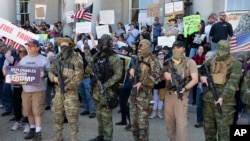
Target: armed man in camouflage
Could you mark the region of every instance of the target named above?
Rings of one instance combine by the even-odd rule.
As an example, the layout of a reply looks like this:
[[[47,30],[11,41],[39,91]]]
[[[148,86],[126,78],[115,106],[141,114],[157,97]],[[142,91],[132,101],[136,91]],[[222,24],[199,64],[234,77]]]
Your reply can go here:
[[[93,69],[95,82],[92,84],[93,90],[93,97],[96,109],[96,115],[98,123],[98,135],[96,138],[89,140],[92,141],[110,141],[112,140],[113,128],[112,113],[112,109],[116,107],[118,103],[118,101],[115,96],[116,88],[122,76],[122,71],[123,67],[121,63],[120,59],[117,54],[116,55],[112,48],[113,47],[112,38],[108,35],[104,34],[98,42],[98,48],[99,52],[93,56],[93,66],[92,64]]]
[[[49,77],[50,81],[56,83],[56,94],[53,103],[52,111],[54,112],[53,119],[54,129],[56,133],[56,137],[52,141],[63,141],[62,132],[63,128],[64,118],[66,116],[68,120],[69,125],[71,132],[71,141],[77,141],[78,126],[78,122],[79,104],[80,106],[78,95],[78,85],[82,80],[84,75],[83,64],[82,58],[80,54],[74,51],[75,44],[68,38],[57,38],[57,45],[61,47],[61,53],[56,59],[51,66],[49,73]],[[64,83],[64,94],[62,89],[59,85]],[[58,78],[60,77],[59,71],[61,70],[62,78]],[[58,64],[55,63],[58,62]]]
[[[220,40],[217,45],[216,53],[215,57],[208,60],[204,63],[199,70],[199,74],[204,76],[200,76],[200,81],[208,87],[207,75],[206,77],[204,64],[208,66],[210,73],[214,82],[218,97],[216,102],[213,97],[212,90],[205,87],[203,97],[204,107],[203,111],[204,123],[204,127],[205,137],[206,141],[216,141],[218,136],[218,140],[223,141],[230,141],[230,125],[232,125],[234,116],[235,109],[234,106],[236,105],[235,98],[236,89],[237,91],[240,78],[242,74],[242,67],[240,62],[235,58],[230,55],[230,43],[226,40]],[[216,104],[220,104],[222,111],[222,115],[220,115],[217,109]]]
[[[157,58],[153,55],[150,52],[151,42],[146,39],[144,39],[140,41],[139,46],[141,52],[139,58],[138,66],[133,66],[129,71],[130,77],[134,77],[138,74],[135,74],[135,69],[139,68],[140,75],[137,77],[139,77],[137,83],[133,86],[136,91],[137,91],[137,95],[132,94],[131,96],[130,94],[130,101],[135,103],[135,107],[131,109],[130,110],[132,126],[132,130],[135,141],[148,141],[149,134],[148,127],[149,129],[149,124],[148,117],[150,113],[151,110],[152,112],[152,106],[150,106],[150,102],[152,99],[152,89],[154,86],[155,80],[159,80],[160,65]],[[134,104],[130,104],[130,106],[132,105]]]
[[[165,100],[164,108],[166,127],[167,131],[167,135],[170,141],[188,141],[188,129],[187,125],[188,125],[187,113],[188,107],[187,108],[188,102],[188,95],[191,88],[198,83],[198,72],[195,61],[189,58],[184,55],[185,51],[185,46],[184,42],[180,41],[175,41],[173,44],[173,57],[165,61],[162,71],[164,75],[164,79],[166,79],[166,90],[165,97],[164,102]]]

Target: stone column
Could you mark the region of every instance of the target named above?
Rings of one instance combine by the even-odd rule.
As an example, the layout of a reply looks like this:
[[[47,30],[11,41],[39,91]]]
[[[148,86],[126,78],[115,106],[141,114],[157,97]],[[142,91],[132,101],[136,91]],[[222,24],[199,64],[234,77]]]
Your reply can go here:
[[[104,0],[92,0],[93,2],[93,7],[92,18],[92,22],[91,20],[92,24],[92,29],[91,30],[94,37],[96,37],[96,29],[95,28],[97,19],[99,15],[99,13],[101,9],[102,1]]]
[[[71,10],[75,11],[75,2],[71,0],[63,0],[61,4],[62,8],[61,6],[61,13],[62,21],[61,19],[63,26],[63,32],[64,36],[66,35],[70,36],[72,35],[72,31],[74,27],[75,24],[74,23],[70,23],[68,24],[66,20],[66,12],[69,11],[73,11]]]

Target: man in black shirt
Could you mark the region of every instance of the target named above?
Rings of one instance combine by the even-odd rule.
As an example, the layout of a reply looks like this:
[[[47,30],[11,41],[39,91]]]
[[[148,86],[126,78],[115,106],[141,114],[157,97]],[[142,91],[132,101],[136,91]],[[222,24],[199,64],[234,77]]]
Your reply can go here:
[[[220,19],[220,21],[214,24],[211,29],[209,36],[210,38],[211,49],[212,51],[216,50],[217,43],[221,40],[229,40],[229,38],[233,36],[233,32],[232,25],[230,23],[226,22],[226,14],[225,12],[221,12],[219,13]]]

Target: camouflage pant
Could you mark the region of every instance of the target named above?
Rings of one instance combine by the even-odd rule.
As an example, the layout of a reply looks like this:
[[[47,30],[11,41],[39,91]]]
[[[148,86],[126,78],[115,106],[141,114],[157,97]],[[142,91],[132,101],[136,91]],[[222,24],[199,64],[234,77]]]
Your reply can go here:
[[[56,93],[55,98],[53,104],[52,110],[54,115],[53,116],[53,122],[56,133],[61,133],[63,129],[64,117],[66,116],[68,120],[69,125],[71,132],[72,135],[76,135],[78,132],[78,122],[79,104],[80,104],[79,101],[78,96],[76,92],[67,92],[63,95],[59,93]]]
[[[149,123],[148,118],[149,114],[152,109],[152,105],[149,104],[152,98],[152,94],[148,91],[139,91],[137,96],[136,99],[136,103],[134,104],[133,96],[130,96],[130,99],[131,103],[129,104],[130,108],[130,115],[132,127],[132,130],[135,141],[148,141],[149,131],[148,133]]]
[[[222,110],[223,112],[222,117],[220,116],[214,103],[204,101],[204,107],[203,111],[204,117],[204,127],[205,137],[206,141],[216,141],[217,133],[218,135],[218,140],[221,141],[229,141],[230,139],[230,124],[231,126],[233,122],[234,114],[235,110],[233,105],[227,105],[223,104],[222,106]]]

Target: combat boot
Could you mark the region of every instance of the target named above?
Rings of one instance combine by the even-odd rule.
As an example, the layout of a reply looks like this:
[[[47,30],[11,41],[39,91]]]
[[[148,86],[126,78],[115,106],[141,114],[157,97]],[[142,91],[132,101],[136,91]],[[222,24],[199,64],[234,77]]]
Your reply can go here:
[[[30,130],[26,136],[23,138],[27,140],[29,139],[32,139],[34,137],[35,133],[35,128],[30,128]]]
[[[160,110],[159,109],[157,114],[160,119],[163,119],[165,117],[162,115],[162,111]]]
[[[95,138],[88,141],[103,141],[103,135],[99,135]]]
[[[156,118],[156,112],[158,111],[154,110],[149,117],[151,119]]]

